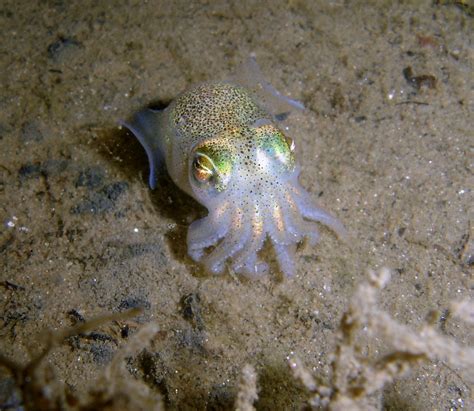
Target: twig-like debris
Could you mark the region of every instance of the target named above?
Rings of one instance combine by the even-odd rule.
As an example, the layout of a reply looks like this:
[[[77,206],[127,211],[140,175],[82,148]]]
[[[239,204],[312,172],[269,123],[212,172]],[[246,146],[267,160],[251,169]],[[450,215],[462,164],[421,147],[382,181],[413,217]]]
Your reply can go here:
[[[470,347],[462,347],[451,339],[439,334],[429,325],[424,326],[418,332],[396,321],[377,307],[377,293],[389,282],[390,274],[389,269],[382,269],[378,274],[370,272],[368,280],[359,286],[341,320],[338,341],[332,365],[331,387],[317,386],[309,372],[305,369],[298,358],[294,356],[289,357],[289,365],[295,377],[314,395],[310,402],[311,406],[333,411],[338,410],[354,411],[363,410],[376,410],[380,408],[376,396],[385,385],[404,375],[421,361],[442,361],[457,369],[469,381],[474,381],[474,349]],[[381,338],[394,348],[394,351],[380,358],[370,359],[360,353],[355,344],[356,337],[362,329],[367,329],[367,335]],[[460,318],[472,323],[474,316],[474,306],[470,302],[463,301],[453,305],[453,312]]]
[[[163,408],[160,396],[152,392],[147,385],[139,381],[130,378],[130,374],[126,368],[125,363],[126,358],[137,354],[147,346],[148,346],[159,330],[157,323],[148,323],[139,330],[122,349],[117,352],[99,380],[98,384],[101,389],[101,395],[105,398],[110,400],[115,398],[117,395],[130,394],[127,398],[128,410],[161,410]]]
[[[236,411],[255,411],[253,404],[258,398],[257,388],[256,383],[257,379],[257,375],[254,368],[248,364],[244,366],[240,379],[238,394],[236,399],[235,408]]]
[[[451,303],[451,308],[453,313],[456,317],[461,319],[470,324],[474,324],[474,302],[466,300],[461,300],[461,301]]]
[[[295,379],[299,380],[305,387],[305,388],[311,392],[314,392],[317,388],[316,382],[310,372],[309,373],[302,364],[301,360],[291,351],[290,356],[287,357],[288,363]]]
[[[54,332],[49,331],[43,334],[43,338],[46,342],[45,346],[38,355],[34,357],[25,365],[19,363],[0,355],[0,365],[6,368],[10,371],[21,394],[24,409],[39,411],[46,410],[51,411],[67,409],[66,393],[64,387],[61,389],[58,382],[54,377],[54,372],[50,369],[41,371],[43,361],[48,354],[57,346],[62,343],[68,338],[75,335],[86,333],[108,322],[128,319],[136,316],[140,314],[142,310],[138,308],[134,308],[125,312],[102,316],[80,324]],[[88,406],[84,408],[76,408],[87,410]]]
[[[142,312],[142,308],[134,308],[124,312],[109,314],[95,318],[68,328],[61,329],[55,332],[48,331],[42,335],[46,342],[46,346],[44,350],[28,364],[26,368],[33,369],[37,368],[38,365],[50,351],[70,337],[86,333],[95,329],[106,323],[119,320],[124,320],[135,317]]]

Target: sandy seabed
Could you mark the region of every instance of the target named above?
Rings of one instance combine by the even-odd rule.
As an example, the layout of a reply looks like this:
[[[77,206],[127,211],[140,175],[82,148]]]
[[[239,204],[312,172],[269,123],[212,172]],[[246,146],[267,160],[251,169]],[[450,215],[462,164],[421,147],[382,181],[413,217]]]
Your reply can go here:
[[[51,1],[37,2],[5,0],[0,6],[1,49],[0,140],[0,261],[0,352],[3,358],[25,365],[45,346],[43,330],[62,330],[100,316],[142,307],[139,317],[120,318],[66,338],[43,359],[50,379],[68,389],[70,402],[88,393],[114,357],[141,330],[153,323],[158,327],[146,346],[124,356],[126,370],[134,381],[142,381],[167,409],[233,409],[243,368],[257,379],[258,397],[254,407],[263,410],[302,409],[309,396],[287,364],[292,352],[320,383],[328,383],[342,315],[369,269],[391,268],[391,281],[380,294],[379,307],[401,324],[415,330],[430,322],[438,334],[466,347],[474,345],[473,328],[451,315],[450,303],[472,299],[474,250],[473,203],[473,6],[469,1],[173,1]],[[297,276],[285,280],[276,270],[255,281],[230,275],[208,276],[187,256],[185,236],[190,223],[206,213],[202,207],[177,189],[165,175],[156,191],[147,188],[148,161],[139,143],[116,123],[147,104],[163,105],[192,83],[224,78],[253,52],[267,79],[285,94],[304,103],[307,111],[287,118],[288,133],[295,139],[302,170],[301,181],[315,199],[344,223],[353,238],[344,244],[323,227],[317,247],[302,246],[297,253]],[[442,410],[473,409],[472,384],[459,371],[442,360],[422,363],[378,392],[376,403],[385,410]],[[22,397],[6,367],[0,369],[0,407],[21,410]],[[381,339],[361,339],[361,350],[369,359],[385,353],[388,345]],[[273,260],[271,249],[264,249],[263,258]]]

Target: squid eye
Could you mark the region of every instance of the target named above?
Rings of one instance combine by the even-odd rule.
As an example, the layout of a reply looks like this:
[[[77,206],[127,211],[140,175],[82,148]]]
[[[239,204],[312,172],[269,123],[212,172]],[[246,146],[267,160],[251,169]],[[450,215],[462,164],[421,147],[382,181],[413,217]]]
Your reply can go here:
[[[194,187],[199,190],[208,190],[221,192],[225,190],[230,179],[231,175],[233,162],[231,153],[226,147],[226,140],[216,139],[205,141],[194,149],[191,159],[189,172],[189,176]]]
[[[273,161],[275,166],[282,166],[284,170],[290,171],[294,169],[295,163],[294,152],[295,148],[295,144],[292,138],[287,136],[283,133],[273,124],[264,124],[264,125],[254,128],[253,131],[257,147],[266,156]]]
[[[201,183],[209,182],[215,174],[215,166],[212,160],[206,155],[202,153],[197,152],[194,157],[192,169],[193,169],[193,175],[196,180]]]

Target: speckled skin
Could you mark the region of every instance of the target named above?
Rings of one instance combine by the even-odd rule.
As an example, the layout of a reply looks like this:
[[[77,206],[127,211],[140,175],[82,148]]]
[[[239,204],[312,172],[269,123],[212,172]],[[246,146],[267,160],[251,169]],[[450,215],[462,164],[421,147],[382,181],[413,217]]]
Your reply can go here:
[[[176,184],[208,209],[209,215],[191,224],[187,239],[189,255],[195,260],[202,262],[209,272],[218,273],[223,271],[227,261],[235,272],[250,275],[254,275],[266,271],[267,265],[259,261],[257,254],[268,235],[273,245],[280,269],[287,277],[295,272],[294,256],[297,243],[306,238],[314,245],[319,237],[315,220],[328,226],[344,236],[344,228],[339,221],[315,205],[309,195],[297,181],[300,170],[295,158],[293,140],[283,134],[274,121],[275,112],[270,113],[274,99],[285,100],[275,89],[263,81],[252,84],[267,92],[269,97],[266,102],[259,99],[256,93],[232,82],[213,82],[196,85],[180,95],[162,112],[147,110],[138,113],[131,122],[123,124],[131,129],[147,151],[150,162],[150,186],[156,187],[155,169],[163,159],[171,177]],[[289,107],[300,104],[287,99]],[[206,249],[212,246],[213,250],[206,254]]]

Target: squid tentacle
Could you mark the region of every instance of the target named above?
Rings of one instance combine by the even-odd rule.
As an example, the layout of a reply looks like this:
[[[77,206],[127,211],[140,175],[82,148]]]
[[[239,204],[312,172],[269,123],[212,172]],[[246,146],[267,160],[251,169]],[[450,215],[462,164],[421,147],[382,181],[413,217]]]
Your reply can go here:
[[[286,245],[277,244],[273,242],[278,263],[281,270],[285,276],[290,277],[294,275],[296,270],[295,266],[295,262],[296,244]]]
[[[336,234],[342,238],[347,238],[348,235],[346,230],[342,223],[335,217],[321,208],[317,206],[308,193],[299,186],[294,188],[293,191],[295,195],[294,197],[302,216],[309,220],[317,221],[331,228]]]
[[[269,268],[267,263],[258,260],[257,255],[255,254],[248,260],[246,265],[242,268],[242,273],[249,276],[258,276],[268,272]]]
[[[286,190],[280,197],[280,203],[285,211],[283,214],[284,221],[286,229],[291,236],[293,237],[293,241],[297,243],[301,241],[305,234],[305,230],[302,221],[301,217],[299,215],[299,211],[297,206],[289,193]]]
[[[193,260],[198,261],[201,259],[204,253],[204,249],[215,244],[228,233],[230,226],[226,221],[230,212],[227,210],[222,213],[215,212],[205,217],[193,222],[189,227],[187,237],[188,250],[189,254]]]
[[[317,222],[324,224],[333,230],[341,237],[346,237],[346,231],[343,225],[333,216],[316,205],[309,194],[299,183],[292,181],[272,193],[269,207],[262,210],[257,202],[245,202],[233,204],[227,201],[222,203],[207,216],[191,224],[188,233],[188,245],[189,253],[194,260],[202,260],[207,270],[215,274],[223,271],[225,263],[231,259],[230,265],[236,273],[253,276],[266,270],[264,264],[259,261],[258,254],[268,235],[274,248],[277,261],[281,271],[286,276],[292,276],[295,271],[295,260],[296,245],[306,237],[313,247],[319,240],[319,234]],[[205,248],[216,245],[213,251],[204,256]]]
[[[241,210],[238,211],[234,217],[232,222],[233,230],[228,236],[224,238],[210,254],[206,256],[203,262],[209,271],[216,273],[222,272],[224,264],[227,259],[231,258],[245,246],[251,233],[251,228],[246,219],[243,219]]]
[[[284,214],[285,210],[281,207],[279,196],[277,196],[272,204],[270,211],[265,212],[265,220],[266,230],[272,241],[278,244],[284,245],[288,245],[294,242],[292,234],[287,231],[285,224]]]
[[[317,225],[310,221],[304,220],[301,216],[299,208],[292,196],[290,192],[286,191],[281,195],[281,200],[282,208],[287,211],[284,214],[286,230],[294,236],[294,242],[299,242],[303,240],[303,238],[307,238],[311,246],[316,245],[319,240],[319,233]]]
[[[251,268],[250,272],[255,274],[257,262],[257,253],[263,246],[266,236],[266,232],[263,227],[264,223],[262,217],[258,214],[257,210],[254,210],[254,216],[251,223],[252,231],[252,238],[246,243],[244,248],[239,252],[233,260],[232,268],[237,272],[246,271]]]

